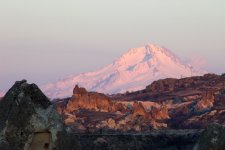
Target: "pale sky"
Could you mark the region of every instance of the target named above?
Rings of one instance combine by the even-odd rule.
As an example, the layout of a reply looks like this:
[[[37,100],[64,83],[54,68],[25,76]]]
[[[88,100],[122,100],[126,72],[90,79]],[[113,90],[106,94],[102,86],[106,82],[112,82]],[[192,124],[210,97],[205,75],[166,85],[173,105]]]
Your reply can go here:
[[[125,0],[0,0],[0,90],[7,90],[17,80],[26,79],[30,82],[34,82],[40,85],[66,77],[67,75],[96,70],[110,63],[130,48],[143,46],[149,43],[153,43],[167,47],[184,60],[190,59],[194,58],[194,62],[200,65],[209,71],[220,74],[225,71],[225,0]]]

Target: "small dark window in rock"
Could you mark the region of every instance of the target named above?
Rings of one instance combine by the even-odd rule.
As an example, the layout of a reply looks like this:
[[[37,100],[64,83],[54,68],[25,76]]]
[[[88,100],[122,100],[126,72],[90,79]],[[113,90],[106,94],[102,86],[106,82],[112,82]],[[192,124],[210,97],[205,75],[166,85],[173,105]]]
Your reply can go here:
[[[44,145],[44,149],[48,150],[49,148],[49,143],[45,143]]]

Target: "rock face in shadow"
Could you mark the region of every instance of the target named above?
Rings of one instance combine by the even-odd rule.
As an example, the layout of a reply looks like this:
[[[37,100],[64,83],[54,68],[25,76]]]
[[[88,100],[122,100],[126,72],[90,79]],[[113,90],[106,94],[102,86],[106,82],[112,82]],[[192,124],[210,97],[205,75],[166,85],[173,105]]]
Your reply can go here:
[[[177,131],[173,130],[175,131],[153,131],[149,133],[141,134],[117,134],[109,135],[105,134],[101,135],[77,135],[80,142],[81,148],[87,150],[124,150],[126,149],[131,150],[192,150],[198,140],[201,133],[201,131]]]
[[[29,84],[24,80],[15,83],[12,88],[8,91],[4,97],[0,102],[0,149],[3,150],[27,150],[40,148],[48,150],[53,149],[59,149],[60,145],[62,145],[66,147],[71,145],[63,143],[69,143],[64,139],[68,139],[70,135],[66,131],[61,117],[58,113],[55,107],[41,91],[35,84]],[[72,145],[76,144],[76,141],[74,141]],[[72,149],[76,149],[75,145]],[[70,141],[73,139],[71,137]]]
[[[74,135],[80,141],[81,149],[90,150],[106,149],[119,150],[129,149],[132,150],[140,150],[138,149],[145,150],[225,150],[225,127],[218,124],[210,124],[207,129],[197,130],[163,130],[153,131],[145,133],[127,134],[90,134]]]
[[[200,137],[198,142],[195,147],[194,150],[224,150],[225,148],[225,127],[222,126],[218,124],[211,124],[213,125],[209,125],[208,127],[203,133]]]

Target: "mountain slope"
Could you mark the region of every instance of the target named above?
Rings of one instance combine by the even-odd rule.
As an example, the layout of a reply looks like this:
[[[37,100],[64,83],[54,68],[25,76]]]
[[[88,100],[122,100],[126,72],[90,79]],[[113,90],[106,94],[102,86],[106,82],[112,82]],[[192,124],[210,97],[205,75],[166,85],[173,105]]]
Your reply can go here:
[[[6,94],[5,93],[0,91],[0,97],[2,97]]]
[[[199,75],[203,74],[203,72],[195,70],[192,66],[184,64],[179,60],[179,58],[167,49],[156,45],[150,44],[143,47],[131,49],[126,53],[109,65],[104,68],[94,72],[83,73],[78,75],[68,77],[64,79],[54,83],[48,84],[42,87],[43,91],[51,98],[61,98],[69,96],[76,83],[83,87],[91,91],[97,91],[103,93],[108,93],[110,94],[122,92],[139,90],[144,88],[152,82],[159,79],[172,77],[175,78],[186,77],[194,75]]]

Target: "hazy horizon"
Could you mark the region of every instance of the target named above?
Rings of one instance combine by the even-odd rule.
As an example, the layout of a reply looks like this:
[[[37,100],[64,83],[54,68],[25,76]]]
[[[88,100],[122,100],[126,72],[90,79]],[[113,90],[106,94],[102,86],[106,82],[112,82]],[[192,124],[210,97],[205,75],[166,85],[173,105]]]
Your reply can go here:
[[[71,74],[75,74],[90,71],[94,71],[109,64],[130,48],[140,47],[150,43],[161,45],[171,50],[183,60],[194,64],[210,72],[220,74],[224,72],[225,64],[224,58],[225,54],[225,1],[221,0],[215,1],[205,0],[193,1],[195,0],[183,1],[173,0],[167,1],[155,0],[141,1],[129,0],[120,1],[116,0],[112,1],[95,0],[91,1],[83,1],[79,0],[71,1],[48,0],[32,1],[22,0],[20,1],[0,1],[0,57],[1,61],[0,66],[1,70],[0,79],[0,90],[8,90],[16,80],[26,79],[30,82],[34,82],[40,85],[58,80]]]

